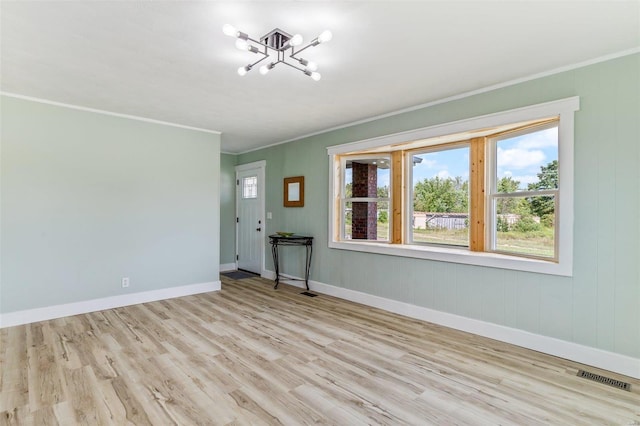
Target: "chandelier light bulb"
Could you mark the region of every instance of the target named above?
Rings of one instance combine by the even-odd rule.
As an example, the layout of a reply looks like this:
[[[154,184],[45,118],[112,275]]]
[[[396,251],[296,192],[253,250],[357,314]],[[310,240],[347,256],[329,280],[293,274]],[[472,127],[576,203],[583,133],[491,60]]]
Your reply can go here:
[[[233,36],[233,37],[237,36],[238,32],[238,30],[233,26],[229,24],[225,24],[222,29],[224,34],[228,36]]]
[[[292,46],[298,46],[302,44],[303,42],[303,37],[299,34],[295,34],[289,41],[289,45]]]
[[[250,69],[250,68],[246,66],[243,66],[238,68],[237,73],[241,76],[245,76]]]
[[[267,65],[264,65],[260,67],[259,71],[262,75],[266,75],[271,69],[275,67],[275,63],[271,63]]]
[[[250,48],[246,40],[242,39],[237,39],[235,43],[235,45],[238,49],[243,50],[250,50]]]
[[[321,78],[321,74],[317,72],[312,72],[310,75],[311,78],[315,81],[319,81]]]
[[[305,69],[311,71],[316,71],[318,67],[318,66],[315,62],[311,61],[309,61],[303,58],[299,58],[298,61],[301,65],[305,66]]]
[[[332,38],[332,32],[328,30],[325,30],[319,35],[317,40],[318,40],[319,43],[324,43],[330,41]]]

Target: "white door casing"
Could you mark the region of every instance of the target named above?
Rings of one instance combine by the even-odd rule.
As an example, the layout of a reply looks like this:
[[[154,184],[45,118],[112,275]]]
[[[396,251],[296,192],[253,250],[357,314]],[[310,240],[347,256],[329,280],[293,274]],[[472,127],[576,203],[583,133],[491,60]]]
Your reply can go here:
[[[236,166],[236,260],[238,269],[247,270],[262,275],[264,271],[265,235],[266,230],[264,214],[265,194],[265,160],[252,163]]]

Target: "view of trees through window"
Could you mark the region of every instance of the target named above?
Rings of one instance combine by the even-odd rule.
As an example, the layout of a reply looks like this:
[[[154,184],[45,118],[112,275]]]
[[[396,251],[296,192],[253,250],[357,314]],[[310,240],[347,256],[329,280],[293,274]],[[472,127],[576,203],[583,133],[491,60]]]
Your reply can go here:
[[[412,241],[418,243],[431,243],[462,246],[468,246],[469,233],[469,148],[466,144],[460,147],[417,154],[412,156],[413,166],[413,210],[411,220]]]
[[[554,257],[555,215],[555,204],[558,186],[557,127],[550,128],[501,139],[496,142],[495,157],[495,191],[494,198],[495,250],[542,257]],[[413,211],[411,229],[413,242],[442,244],[467,247],[469,243],[469,146],[464,146],[413,155]]]
[[[542,257],[555,257],[555,219],[558,182],[558,130],[557,123],[544,128],[510,136],[501,137],[496,140],[496,185],[494,198],[495,250]]]
[[[553,257],[554,253],[555,201],[555,194],[536,196],[513,196],[496,198],[496,249],[502,251],[513,252],[545,257]],[[556,159],[540,168],[537,181],[527,184],[527,191],[534,191],[558,188],[558,163]],[[501,177],[498,182],[497,189],[499,193],[516,193],[521,183],[511,177]]]

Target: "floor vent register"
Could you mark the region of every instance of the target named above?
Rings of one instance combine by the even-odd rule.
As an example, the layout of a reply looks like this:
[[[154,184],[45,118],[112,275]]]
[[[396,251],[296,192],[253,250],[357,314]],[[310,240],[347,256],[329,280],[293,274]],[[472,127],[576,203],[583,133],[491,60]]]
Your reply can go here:
[[[577,376],[617,388],[628,391],[631,391],[631,384],[629,383],[618,380],[604,376],[582,370],[579,370]]]

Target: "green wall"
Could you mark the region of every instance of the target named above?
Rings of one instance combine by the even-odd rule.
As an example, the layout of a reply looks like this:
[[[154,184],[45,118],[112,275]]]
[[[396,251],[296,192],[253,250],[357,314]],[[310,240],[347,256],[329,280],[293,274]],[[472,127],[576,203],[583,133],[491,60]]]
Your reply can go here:
[[[267,188],[266,210],[273,213],[273,220],[267,220],[267,235],[275,231],[284,230],[310,234],[316,237],[311,279],[328,284],[565,340],[633,357],[640,358],[640,228],[638,222],[640,215],[640,55],[636,54],[386,118],[329,132],[297,141],[239,155],[238,164],[266,159]],[[332,249],[327,247],[328,195],[328,157],[325,147],[564,98],[579,95],[582,109],[576,113],[574,276],[563,277]],[[282,177],[305,175],[305,208],[282,208]],[[292,250],[285,254],[285,273],[301,276],[301,262]],[[273,269],[271,259],[267,255],[267,269]]]
[[[105,297],[219,280],[219,189],[220,139],[219,135],[77,110],[3,96],[1,101],[1,233],[0,312],[5,313]],[[121,277],[130,277],[130,288],[121,288]]]
[[[235,210],[235,168],[237,156],[230,154],[221,154],[220,169],[220,183],[221,187],[220,204],[220,264],[229,264],[235,262],[235,219],[236,215]]]

